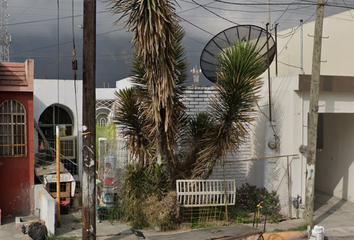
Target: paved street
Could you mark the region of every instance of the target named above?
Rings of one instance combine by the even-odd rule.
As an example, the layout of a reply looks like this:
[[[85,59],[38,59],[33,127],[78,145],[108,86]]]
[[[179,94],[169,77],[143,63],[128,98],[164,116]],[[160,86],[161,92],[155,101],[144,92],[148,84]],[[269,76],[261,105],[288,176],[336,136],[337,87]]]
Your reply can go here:
[[[315,216],[314,220],[315,224],[323,226],[325,230],[325,236],[330,240],[354,240],[354,203],[348,202],[335,197],[320,193],[316,193],[315,212]],[[142,231],[146,238],[152,240],[162,240],[187,239],[194,240],[209,239],[212,237],[229,236],[239,231],[238,226],[233,225],[226,227],[221,227],[217,229],[185,230],[166,232],[157,232],[151,229]],[[137,239],[132,233],[128,224],[108,221],[97,222],[97,234],[99,240],[117,240],[115,239],[133,240]],[[82,234],[81,222],[80,221],[81,215],[79,210],[77,211],[72,211],[67,215],[62,215],[61,228],[57,228],[57,236],[68,237],[76,237],[80,238]],[[13,240],[18,239],[29,240],[28,236],[23,234],[20,230],[15,229],[14,217],[10,218],[3,218],[0,228],[0,240]],[[291,228],[298,227],[304,223],[304,219],[296,219],[281,222],[277,224],[267,224],[266,240],[268,240],[270,233],[277,229],[287,230]],[[284,239],[288,239],[301,240],[306,239],[306,232],[286,232],[278,234]]]

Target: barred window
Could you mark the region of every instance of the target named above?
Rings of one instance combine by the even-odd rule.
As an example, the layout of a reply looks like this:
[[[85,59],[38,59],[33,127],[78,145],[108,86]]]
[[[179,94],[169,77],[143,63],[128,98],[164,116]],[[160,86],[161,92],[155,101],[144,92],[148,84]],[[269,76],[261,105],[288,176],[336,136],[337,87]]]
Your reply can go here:
[[[6,157],[25,156],[27,155],[26,128],[26,112],[24,106],[19,102],[15,100],[7,100],[0,105],[0,157]]]

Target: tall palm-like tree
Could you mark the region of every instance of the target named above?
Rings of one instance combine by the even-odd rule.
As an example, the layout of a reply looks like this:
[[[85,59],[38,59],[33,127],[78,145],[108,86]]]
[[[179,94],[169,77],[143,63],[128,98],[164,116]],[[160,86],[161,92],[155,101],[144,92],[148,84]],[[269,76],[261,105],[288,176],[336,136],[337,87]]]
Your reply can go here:
[[[147,165],[151,155],[151,140],[149,137],[149,133],[146,128],[146,119],[142,113],[141,100],[138,95],[136,89],[131,88],[129,89],[122,89],[115,93],[117,99],[115,109],[115,115],[114,119],[116,123],[120,126],[120,131],[123,137],[127,138],[130,151],[133,159],[136,159],[136,165],[138,168],[142,168]]]
[[[257,54],[257,50],[255,46],[248,42],[239,42],[229,47],[224,49],[223,53],[217,58],[217,82],[215,86],[217,93],[211,104],[209,115],[214,121],[213,129],[206,132],[202,140],[206,146],[203,150],[201,150],[193,171],[193,178],[207,178],[211,173],[216,162],[221,160],[225,157],[229,151],[234,152],[236,151],[247,135],[247,124],[251,124],[254,119],[256,110],[256,102],[259,98],[258,94],[262,83],[258,77],[264,70],[265,60]]]
[[[126,24],[130,31],[134,32],[133,41],[137,57],[141,59],[141,67],[145,70],[144,79],[146,79],[149,93],[151,97],[151,108],[156,128],[156,139],[157,159],[165,165],[169,175],[171,174],[170,169],[171,160],[168,148],[170,140],[167,133],[171,125],[170,124],[174,103],[174,91],[177,74],[176,68],[177,62],[174,54],[175,32],[179,21],[175,13],[174,4],[172,1],[164,0],[111,0],[113,13],[119,13],[123,15],[119,19],[126,18]]]

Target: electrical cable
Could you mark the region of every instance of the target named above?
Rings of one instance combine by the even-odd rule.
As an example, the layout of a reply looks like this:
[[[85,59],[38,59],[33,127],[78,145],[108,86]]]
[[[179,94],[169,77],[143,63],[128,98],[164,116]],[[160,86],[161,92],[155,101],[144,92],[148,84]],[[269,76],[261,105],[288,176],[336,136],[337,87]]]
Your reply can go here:
[[[51,18],[47,19],[37,20],[22,22],[8,24],[8,26],[22,25],[35,23],[51,21],[57,21],[57,18]],[[105,13],[109,13],[111,11],[105,10],[101,11],[99,11],[95,14]],[[64,19],[68,19],[73,17],[70,15],[71,16],[66,16],[58,18],[61,20]],[[78,15],[73,16],[75,17],[81,17],[84,15],[82,14],[78,14]]]
[[[271,13],[276,12],[281,12],[285,11],[283,9],[273,10],[267,11],[269,10],[261,10],[257,11],[253,10],[248,10],[232,9],[222,8],[218,7],[208,6],[208,8],[224,11],[238,12],[247,13],[262,13],[273,12]],[[297,10],[298,8],[298,7],[295,9],[296,8],[292,9],[287,9],[290,10]]]
[[[178,17],[187,23],[197,28],[202,31],[211,35],[214,36],[214,34],[198,26],[193,23],[192,23],[184,18],[178,15]]]
[[[281,54],[287,46],[297,31],[295,31],[295,33],[294,31],[290,38],[285,45],[278,55],[279,57]],[[303,22],[305,23],[311,19],[315,14],[316,12],[312,14],[314,15],[310,16],[306,21]],[[299,25],[297,28],[297,30],[301,27]]]
[[[291,4],[295,2],[294,0],[292,3],[287,6],[287,7],[283,12],[274,22],[275,24],[278,23],[278,22],[287,11],[291,5]]]
[[[72,0],[72,29],[73,47],[73,52],[72,65],[72,69],[74,72],[74,95],[75,101],[76,125],[76,129],[78,130],[79,123],[78,118],[79,114],[78,113],[78,104],[77,97],[78,99],[77,92],[77,68],[78,66],[76,57],[76,53],[75,36],[75,31],[74,10],[74,0]]]
[[[37,0],[34,2],[19,14],[10,21],[10,23],[16,19],[16,18],[20,16],[30,8],[37,2],[39,1]]]
[[[203,5],[198,3],[194,0],[191,0],[191,1],[201,7],[207,11],[220,18],[233,24],[238,25],[239,25],[239,24],[228,19],[223,17],[220,15],[214,12],[207,8]]]
[[[282,6],[291,4],[289,3],[247,3],[233,2],[222,0],[213,0],[216,2],[226,4],[232,5],[245,6],[269,6],[267,5],[274,6]],[[309,2],[302,2],[304,1],[294,4],[296,5],[317,5],[317,3]]]
[[[251,3],[247,3],[233,2],[222,0],[214,0],[215,2],[220,3],[232,5],[243,6],[269,6],[267,5],[274,6],[280,6],[289,5],[290,3]],[[298,3],[294,3],[293,5],[317,6],[319,4],[316,2],[306,2],[302,1]],[[323,5],[328,7],[343,8],[347,8],[354,9],[354,7],[348,7],[337,4],[329,4],[328,1]]]
[[[354,17],[351,12],[349,8],[348,8],[346,3],[345,0],[342,0],[344,4],[347,8],[349,13],[352,17],[354,20]]]
[[[63,45],[67,44],[72,43],[71,39],[70,41],[66,41],[58,44],[50,45],[47,46],[34,49],[25,51],[22,51],[18,53],[13,53],[13,55],[18,55],[24,53],[32,52],[35,51],[49,48],[53,47],[57,47],[59,45]],[[114,32],[120,31],[125,29],[126,28],[123,28],[119,29],[105,32],[98,34],[95,35],[98,36],[99,36]]]
[[[278,62],[284,65],[295,68],[302,69],[301,67],[293,65],[288,64],[278,60]]]
[[[200,6],[197,6],[192,8],[184,10],[183,10],[177,13],[178,14],[179,14],[191,11],[192,10],[200,8]],[[203,5],[205,6],[215,3],[213,2],[211,2],[209,3]],[[185,2],[190,3],[187,1],[182,1]]]
[[[59,46],[60,38],[60,34],[59,36],[60,31],[59,26],[60,28],[59,16],[60,18],[60,9],[59,0],[57,0],[57,77],[58,83],[57,81],[58,93],[58,105],[59,103],[59,86],[60,70],[60,44]]]

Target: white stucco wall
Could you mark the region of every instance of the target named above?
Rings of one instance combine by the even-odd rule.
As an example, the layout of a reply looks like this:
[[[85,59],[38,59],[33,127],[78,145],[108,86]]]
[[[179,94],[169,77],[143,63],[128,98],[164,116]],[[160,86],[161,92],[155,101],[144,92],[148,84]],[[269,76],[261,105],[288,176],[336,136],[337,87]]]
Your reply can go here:
[[[354,33],[348,29],[354,29],[354,23],[352,15],[354,15],[354,10],[344,12],[324,18],[323,27],[323,31],[321,65],[321,75],[354,76],[354,68],[348,66],[354,66],[354,58],[352,57],[354,53],[354,48],[352,47],[354,39]],[[303,45],[303,66],[305,74],[311,74],[312,70],[312,61],[314,34],[314,22],[305,23],[303,26],[303,37],[301,41],[301,32],[300,21],[299,26],[286,30],[278,32],[278,76],[282,76],[298,74],[302,73],[300,68],[301,64],[301,45]],[[275,61],[271,64],[272,76],[275,76]]]
[[[116,89],[114,88],[96,88],[96,100],[111,100],[116,98],[115,95]]]
[[[287,215],[289,206],[288,197],[288,170],[287,165],[289,159],[290,175],[290,197],[304,196],[305,191],[304,186],[304,172],[306,160],[299,152],[299,146],[305,143],[305,134],[303,114],[303,107],[302,95],[297,91],[298,87],[298,75],[289,75],[291,76],[280,77],[271,79],[271,116],[270,118],[269,103],[268,78],[263,79],[263,86],[260,94],[261,98],[258,104],[260,110],[256,121],[252,129],[252,157],[256,159],[273,156],[283,156],[266,160],[261,160],[253,167],[263,170],[264,176],[254,180],[257,184],[269,188],[278,192],[283,212]],[[267,145],[269,138],[272,134],[277,136],[278,145],[276,151],[270,151]],[[268,128],[268,135],[266,127],[271,119],[275,128]]]
[[[354,147],[353,149],[354,131],[353,125],[354,119],[354,114],[348,113],[330,113],[324,115],[324,147],[322,151],[318,152],[318,159],[316,163],[316,189],[353,202],[354,200],[354,185],[353,187],[354,179]]]
[[[354,94],[350,93],[336,93],[322,92],[320,93],[319,108],[319,113],[324,113],[323,125],[324,137],[323,135],[324,142],[322,151],[317,151],[316,170],[316,190],[317,190],[354,202],[354,184],[353,180],[354,172],[353,158],[354,154],[354,149],[352,145],[354,141],[354,128],[353,124],[354,120],[354,110],[353,106],[354,98]],[[308,112],[309,100],[308,93],[305,97],[304,102]]]
[[[45,224],[47,228],[50,233],[55,234],[55,230],[56,210],[56,201],[47,191],[42,184],[38,184],[40,185],[35,185],[35,213],[39,213],[39,218],[45,221]]]
[[[347,200],[354,202],[354,183],[351,178],[354,174],[353,156],[354,152],[352,145],[354,138],[354,110],[353,106],[354,98],[354,94],[350,92],[321,92],[319,96],[319,113],[324,113],[324,123],[323,128],[324,138],[324,147],[322,151],[317,151],[316,178],[316,190],[322,191]],[[279,147],[276,155],[284,156],[298,153],[298,156],[289,157],[291,182],[290,183],[291,197],[296,198],[298,194],[303,200],[303,205],[305,197],[306,155],[300,154],[299,147],[302,145],[307,146],[307,140],[309,103],[310,95],[309,91],[298,91],[299,79],[298,75],[271,78],[271,85],[272,119],[275,123],[275,131],[279,138]],[[264,85],[261,92],[262,98],[259,104],[261,111],[253,130],[253,148],[252,157],[261,157],[264,152],[266,141],[261,142],[264,138],[264,122],[268,121],[269,116],[268,101],[269,97],[268,92],[268,80],[264,78]],[[282,176],[286,177],[287,165],[287,160],[285,156],[277,160],[275,189],[283,189],[282,182],[278,178]]]
[[[78,174],[79,172],[78,178],[81,179],[82,177],[82,167],[78,167],[82,165],[82,151],[80,151],[82,148],[82,140],[81,136],[82,130],[82,81],[80,80],[65,80],[43,79],[34,79],[34,120],[38,123],[40,116],[46,108],[52,105],[60,105],[68,111],[73,118],[73,134],[77,136],[76,140],[77,148],[77,154]],[[35,143],[39,142],[38,141],[37,131],[35,131]]]

